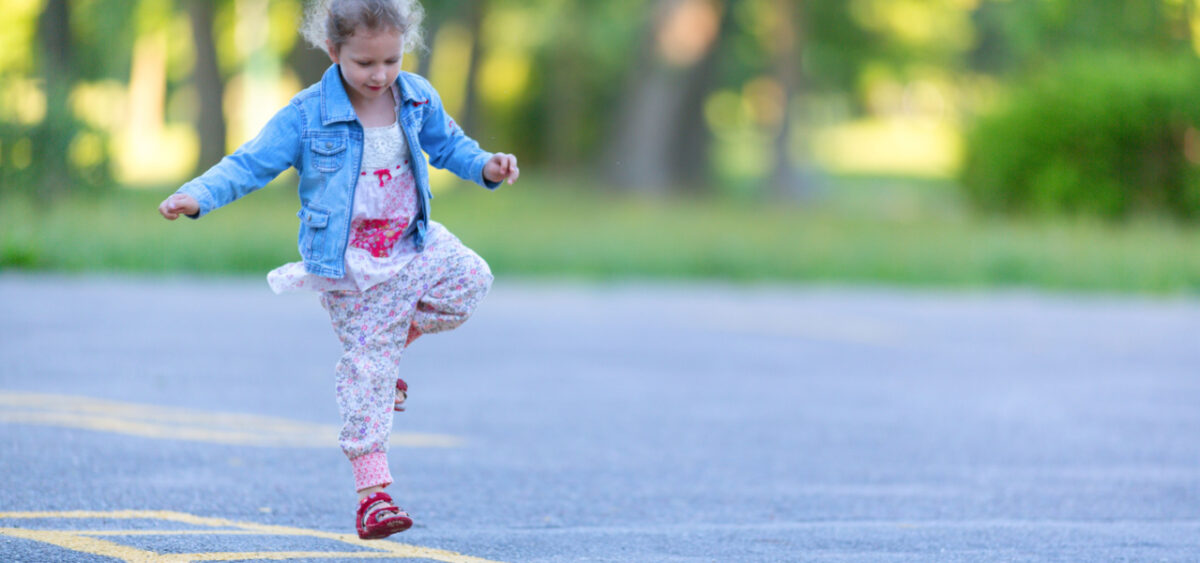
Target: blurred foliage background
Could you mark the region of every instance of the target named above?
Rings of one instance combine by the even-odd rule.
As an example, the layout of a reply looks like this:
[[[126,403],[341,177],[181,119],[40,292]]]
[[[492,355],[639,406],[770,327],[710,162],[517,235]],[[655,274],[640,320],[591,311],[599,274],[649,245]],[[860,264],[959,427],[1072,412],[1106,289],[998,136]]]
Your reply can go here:
[[[1007,285],[1168,292],[1200,290],[1200,234],[1200,15],[1194,0],[426,0],[426,48],[405,56],[404,67],[432,79],[453,115],[486,149],[514,152],[522,159],[522,183],[493,194],[468,190],[446,173],[434,176],[438,217],[503,272],[601,277],[649,276],[956,285]],[[260,272],[294,258],[294,197],[285,189],[269,189],[189,227],[171,227],[152,213],[159,199],[251,137],[295,92],[318,79],[330,61],[298,37],[302,0],[0,0],[0,208],[0,268],[221,272]]]

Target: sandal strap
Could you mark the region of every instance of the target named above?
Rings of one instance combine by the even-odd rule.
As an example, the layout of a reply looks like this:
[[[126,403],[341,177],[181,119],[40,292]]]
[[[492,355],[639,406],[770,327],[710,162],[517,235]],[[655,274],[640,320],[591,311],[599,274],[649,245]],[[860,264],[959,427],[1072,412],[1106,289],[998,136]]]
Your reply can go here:
[[[393,499],[386,493],[379,491],[364,498],[360,503],[357,513],[359,521],[366,525],[372,520],[376,523],[381,522],[380,513],[392,512],[397,518],[401,513],[408,514],[393,503]],[[375,507],[382,503],[387,503],[383,506]]]
[[[393,505],[386,505],[375,509],[367,511],[366,518],[368,520],[372,520],[377,523],[387,519],[381,516],[381,514],[389,512],[393,513],[395,516],[399,516],[401,512],[400,508]],[[379,505],[381,503],[377,503],[371,506]]]
[[[385,491],[378,491],[363,498],[360,502],[360,508],[364,505],[370,506],[369,505],[379,501],[390,502],[394,501]]]
[[[392,503],[392,498],[385,492],[379,491],[369,495],[361,500],[357,512],[358,517],[360,521],[365,521],[365,517],[379,511],[378,509],[372,511],[368,509],[381,502]]]

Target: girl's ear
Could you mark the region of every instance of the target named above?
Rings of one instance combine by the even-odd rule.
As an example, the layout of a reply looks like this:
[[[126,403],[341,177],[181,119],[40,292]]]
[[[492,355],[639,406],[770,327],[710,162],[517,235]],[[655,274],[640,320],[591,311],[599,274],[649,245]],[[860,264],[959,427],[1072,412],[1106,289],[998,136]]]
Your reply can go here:
[[[327,53],[328,53],[331,59],[334,64],[339,64],[338,55],[338,48],[331,40],[327,39],[326,42]]]

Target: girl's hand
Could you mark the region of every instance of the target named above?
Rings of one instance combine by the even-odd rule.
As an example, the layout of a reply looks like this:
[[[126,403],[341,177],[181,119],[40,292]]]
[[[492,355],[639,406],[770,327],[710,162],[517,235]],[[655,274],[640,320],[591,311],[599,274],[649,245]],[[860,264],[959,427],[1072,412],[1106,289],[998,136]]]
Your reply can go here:
[[[512,154],[496,153],[491,158],[485,165],[483,171],[483,175],[486,180],[490,182],[501,182],[506,180],[509,185],[513,184],[519,177],[519,170],[516,157]]]
[[[180,215],[196,215],[199,211],[199,203],[190,195],[176,193],[170,196],[161,203],[158,209],[160,213],[165,218],[169,220],[174,220]]]

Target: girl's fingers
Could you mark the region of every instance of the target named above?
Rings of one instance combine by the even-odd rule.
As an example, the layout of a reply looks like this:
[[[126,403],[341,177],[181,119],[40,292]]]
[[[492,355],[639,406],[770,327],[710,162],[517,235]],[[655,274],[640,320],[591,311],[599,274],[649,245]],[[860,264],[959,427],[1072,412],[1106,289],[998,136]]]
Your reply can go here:
[[[194,199],[187,195],[177,193],[165,199],[160,205],[158,209],[160,213],[168,220],[174,220],[180,215],[191,214],[195,214],[199,212],[199,206]]]
[[[517,165],[517,160],[515,156],[510,154],[504,154],[504,165],[505,175],[508,179],[508,183],[511,184],[516,180],[519,175],[519,169]]]
[[[182,214],[193,214],[198,212],[198,206],[191,197],[183,194],[174,194],[165,201],[164,204],[168,211],[177,215]]]
[[[489,164],[495,166],[494,170],[501,179],[500,181],[507,180],[507,183],[511,184],[516,180],[519,175],[519,169],[517,163],[517,159],[514,155],[505,153],[496,153],[492,160]]]
[[[160,204],[158,209],[161,215],[165,218],[169,220],[173,220],[177,218],[178,214],[174,212],[169,199]]]

